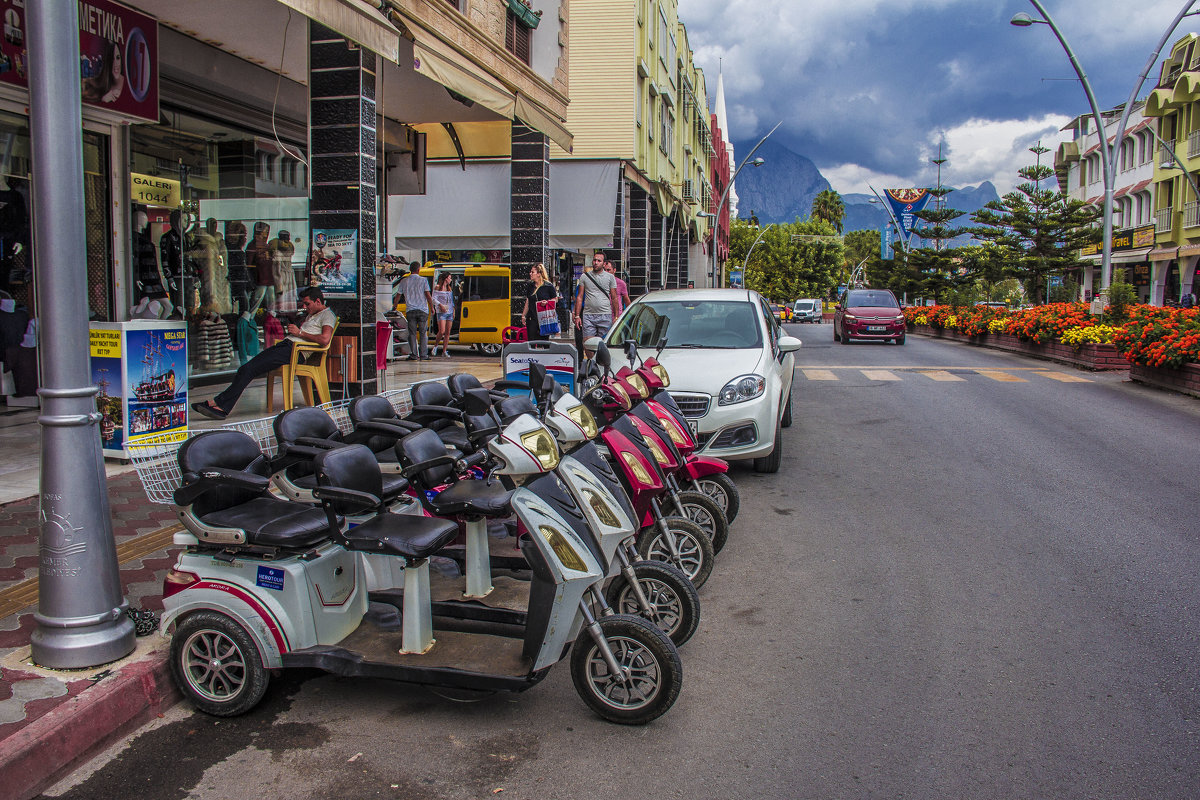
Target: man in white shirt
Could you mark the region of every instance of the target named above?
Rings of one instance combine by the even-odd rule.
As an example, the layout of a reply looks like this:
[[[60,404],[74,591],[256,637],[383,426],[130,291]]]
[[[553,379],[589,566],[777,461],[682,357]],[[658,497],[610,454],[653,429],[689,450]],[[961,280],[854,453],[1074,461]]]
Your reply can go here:
[[[210,401],[191,403],[192,410],[208,418],[222,420],[229,414],[245,389],[252,380],[290,362],[294,343],[301,342],[326,346],[331,339],[337,322],[335,315],[324,303],[322,292],[316,288],[306,288],[299,293],[299,300],[306,315],[301,325],[289,324],[286,329],[288,336],[248,361],[238,369],[232,382],[225,390]]]
[[[420,264],[415,262],[410,265],[410,274],[400,282],[399,289],[403,293],[406,308],[405,315],[407,325],[410,356],[406,360],[430,361],[427,349],[429,311],[433,306],[431,289],[428,280],[419,275]]]
[[[579,282],[579,288],[574,305],[574,320],[576,327],[581,328],[583,340],[595,336],[604,336],[615,320],[620,307],[615,276],[605,271],[606,258],[602,252],[594,254],[590,272],[585,272]]]

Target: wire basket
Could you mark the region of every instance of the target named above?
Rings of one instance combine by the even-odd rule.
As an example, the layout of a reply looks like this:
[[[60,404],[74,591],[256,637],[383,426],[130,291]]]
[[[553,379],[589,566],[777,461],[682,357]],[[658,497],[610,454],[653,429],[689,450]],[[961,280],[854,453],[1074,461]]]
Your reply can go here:
[[[176,452],[185,440],[202,431],[196,430],[177,430],[170,432],[143,436],[125,443],[125,451],[129,456],[150,502],[161,504],[173,504],[173,494],[183,482]]]
[[[405,417],[411,412],[412,408],[410,385],[406,387],[382,392],[380,396],[388,400],[398,416]]]
[[[273,423],[276,417],[271,416],[246,421],[227,423],[221,427],[224,429],[235,430],[245,433],[255,440],[263,453],[269,457],[274,457],[278,451],[278,445],[274,431]]]
[[[352,424],[349,416],[348,407],[350,403],[350,399],[340,399],[318,405],[317,408],[325,411],[337,426],[344,437],[352,432]]]

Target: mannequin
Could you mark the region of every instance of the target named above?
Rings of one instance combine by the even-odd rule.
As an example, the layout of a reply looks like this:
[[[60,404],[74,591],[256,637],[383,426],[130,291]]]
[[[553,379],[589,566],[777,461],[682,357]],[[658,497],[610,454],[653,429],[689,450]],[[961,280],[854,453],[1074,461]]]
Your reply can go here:
[[[254,224],[254,237],[245,249],[245,263],[255,282],[255,289],[247,311],[242,315],[248,318],[253,316],[260,306],[273,311],[275,298],[275,291],[271,256],[268,250],[270,227],[268,223],[260,221]]]
[[[273,281],[276,295],[277,311],[287,313],[296,311],[296,297],[297,287],[292,262],[295,250],[295,246],[291,239],[289,230],[281,230],[277,238],[270,241],[268,247],[271,257]]]
[[[25,196],[15,185],[17,181],[6,176],[3,179],[3,189],[0,189],[0,290],[28,283],[27,268],[14,263],[14,257],[28,245],[29,233],[29,218]],[[27,264],[28,258],[22,260]]]
[[[158,265],[158,255],[149,234],[148,214],[144,207],[136,206],[133,215],[132,256],[137,288],[136,297],[139,303],[145,299],[162,300],[166,299],[168,294]]]
[[[200,294],[201,310],[206,313],[228,314],[233,312],[228,276],[226,243],[217,230],[217,219],[209,218],[203,228],[199,228],[195,234],[192,252],[200,281]]]
[[[246,268],[246,256],[244,250],[247,239],[247,230],[245,224],[237,219],[226,222],[225,229],[224,242],[226,249],[226,261],[232,302],[236,307],[236,311],[245,313],[248,309],[249,299],[253,286]]]
[[[185,229],[182,212],[177,208],[170,213],[168,230],[164,232],[159,242],[161,272],[167,281],[172,301],[178,303],[181,313],[193,314],[197,300],[195,296],[195,280],[197,273],[192,253],[195,246],[193,232]]]

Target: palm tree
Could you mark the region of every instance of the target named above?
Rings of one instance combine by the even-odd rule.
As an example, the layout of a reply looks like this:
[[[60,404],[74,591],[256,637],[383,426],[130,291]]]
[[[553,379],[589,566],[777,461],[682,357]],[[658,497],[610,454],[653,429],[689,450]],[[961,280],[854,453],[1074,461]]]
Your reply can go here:
[[[831,189],[827,189],[820,192],[813,201],[811,217],[815,219],[821,219],[831,223],[840,235],[843,231],[843,220],[845,213],[844,203],[839,193]]]

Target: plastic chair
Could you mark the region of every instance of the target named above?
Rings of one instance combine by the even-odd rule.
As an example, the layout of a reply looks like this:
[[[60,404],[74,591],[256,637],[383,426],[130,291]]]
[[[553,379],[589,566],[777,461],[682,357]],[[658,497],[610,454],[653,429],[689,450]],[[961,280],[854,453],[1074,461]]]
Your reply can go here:
[[[273,411],[273,401],[275,378],[280,378],[284,390],[283,405],[285,411],[292,409],[295,383],[299,381],[305,403],[310,406],[316,406],[317,402],[326,403],[331,399],[326,361],[334,339],[332,334],[329,341],[324,347],[302,341],[294,343],[290,363],[268,373],[266,380],[266,409],[269,414]],[[308,354],[309,360],[300,362],[301,354]],[[333,333],[335,335],[339,322],[335,321]],[[314,393],[319,399],[314,403]]]

